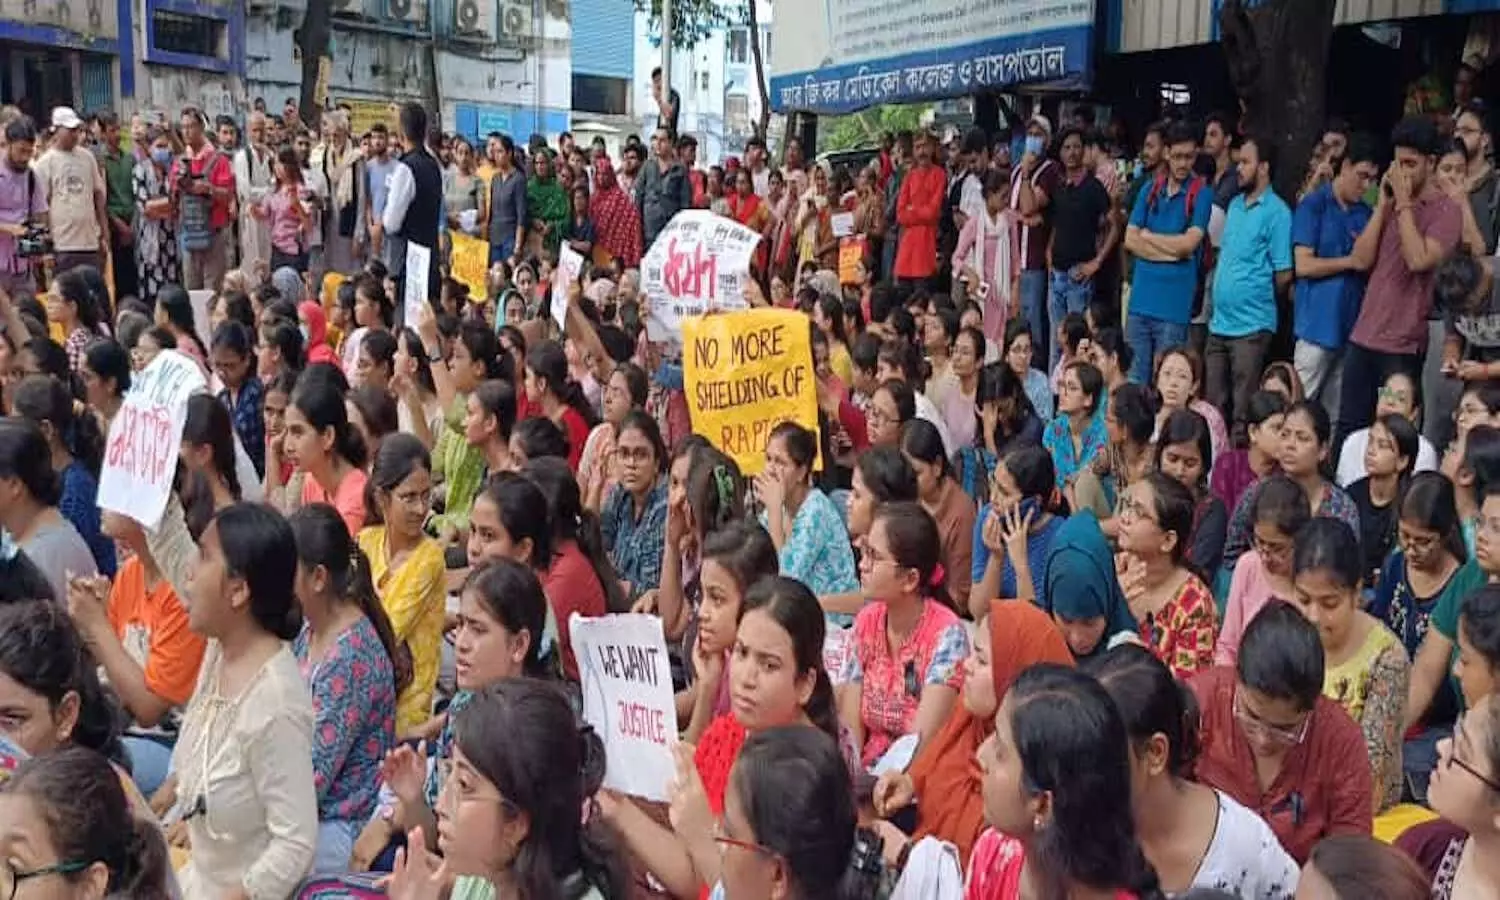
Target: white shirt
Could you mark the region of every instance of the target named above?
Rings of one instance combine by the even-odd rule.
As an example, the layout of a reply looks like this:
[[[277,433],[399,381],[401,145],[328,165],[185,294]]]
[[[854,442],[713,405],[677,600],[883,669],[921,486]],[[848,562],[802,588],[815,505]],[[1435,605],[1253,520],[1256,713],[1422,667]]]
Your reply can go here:
[[[388,183],[388,195],[382,217],[382,225],[387,235],[393,235],[401,229],[411,203],[415,196],[416,188],[413,173],[406,164],[397,164],[393,170]]]
[[[1370,428],[1366,427],[1350,434],[1346,439],[1340,452],[1336,474],[1337,483],[1344,488],[1366,476],[1364,457],[1369,440]],[[1438,469],[1438,458],[1434,447],[1426,437],[1419,434],[1419,445],[1415,467],[1415,472],[1434,471]]]
[[[768,197],[769,191],[769,177],[771,171],[769,167],[765,167],[758,171],[751,170],[753,190],[756,195],[762,198]]]
[[[1192,888],[1214,888],[1250,900],[1291,900],[1296,891],[1300,872],[1299,867],[1281,846],[1270,826],[1255,813],[1221,792],[1215,790],[1219,803],[1218,817],[1213,836],[1192,883]]]
[[[946,455],[951,458],[955,451],[952,438],[946,425],[939,411],[932,401],[923,393],[914,393],[916,417],[931,422],[938,431],[944,447]]]

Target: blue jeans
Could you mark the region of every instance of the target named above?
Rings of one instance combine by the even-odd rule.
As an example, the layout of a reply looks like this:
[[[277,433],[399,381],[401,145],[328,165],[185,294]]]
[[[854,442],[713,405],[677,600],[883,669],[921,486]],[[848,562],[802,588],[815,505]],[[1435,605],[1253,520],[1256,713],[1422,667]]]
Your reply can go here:
[[[513,234],[514,229],[511,229],[512,235],[508,240],[498,243],[491,243],[490,248],[489,259],[488,261],[491,266],[500,261],[508,261],[515,249],[514,245],[515,241]]]
[[[1187,343],[1188,325],[1168,322],[1131,311],[1126,322],[1126,339],[1134,354],[1129,376],[1129,381],[1140,384],[1151,383],[1156,356],[1166,350]]]
[[[1094,285],[1092,280],[1078,282],[1073,279],[1069,270],[1055,270],[1050,273],[1048,309],[1049,321],[1054,329],[1060,325],[1068,314],[1083,314],[1093,295]],[[1048,335],[1053,338],[1048,371],[1055,370],[1062,348],[1055,343],[1055,335]]]
[[[1048,359],[1048,349],[1051,343],[1051,336],[1047,327],[1047,273],[1045,269],[1021,271],[1019,280],[1020,302],[1020,313],[1030,328],[1033,348],[1033,366],[1045,372],[1041,361]]]
[[[171,745],[154,739],[127,734],[121,739],[130,758],[132,777],[136,785],[148,799],[158,790],[165,781],[170,772],[172,749]]]

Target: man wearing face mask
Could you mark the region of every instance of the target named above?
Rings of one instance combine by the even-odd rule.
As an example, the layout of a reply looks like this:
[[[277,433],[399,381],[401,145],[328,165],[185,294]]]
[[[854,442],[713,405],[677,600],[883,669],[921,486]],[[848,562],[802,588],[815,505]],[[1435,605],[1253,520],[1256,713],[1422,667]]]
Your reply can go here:
[[[1030,325],[1034,349],[1034,365],[1045,366],[1048,359],[1049,334],[1046,312],[1048,281],[1046,251],[1050,238],[1050,207],[1061,176],[1060,168],[1047,154],[1052,135],[1051,121],[1038,113],[1028,124],[1020,162],[1012,171],[1010,206],[1016,211],[1020,224],[1018,229],[1022,270],[1020,274],[1021,313]]]
[[[46,196],[29,165],[35,148],[36,132],[30,117],[20,116],[6,123],[4,131],[4,157],[0,164],[0,290],[13,294],[20,290],[35,291],[35,281],[30,259],[19,255],[17,239],[26,232],[28,224],[42,226],[47,225],[48,211]]]

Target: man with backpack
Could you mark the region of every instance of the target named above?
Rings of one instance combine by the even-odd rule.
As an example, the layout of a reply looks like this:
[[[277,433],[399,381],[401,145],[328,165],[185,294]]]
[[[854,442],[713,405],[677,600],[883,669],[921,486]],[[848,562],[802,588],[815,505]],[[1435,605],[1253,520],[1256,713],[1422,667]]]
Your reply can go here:
[[[206,138],[204,117],[196,107],[183,108],[180,124],[187,153],[176,165],[171,175],[172,190],[179,210],[178,236],[184,251],[183,268],[183,287],[188,290],[218,290],[223,277],[229,268],[233,236],[231,206],[235,193],[235,180],[230,159]]]
[[[1195,132],[1183,123],[1170,125],[1166,135],[1167,169],[1139,194],[1130,214],[1125,240],[1126,250],[1135,257],[1130,305],[1126,322],[1126,339],[1135,351],[1129,380],[1149,384],[1157,354],[1187,342],[1188,327],[1201,286],[1203,246],[1214,198],[1206,180],[1192,174],[1198,143]]]

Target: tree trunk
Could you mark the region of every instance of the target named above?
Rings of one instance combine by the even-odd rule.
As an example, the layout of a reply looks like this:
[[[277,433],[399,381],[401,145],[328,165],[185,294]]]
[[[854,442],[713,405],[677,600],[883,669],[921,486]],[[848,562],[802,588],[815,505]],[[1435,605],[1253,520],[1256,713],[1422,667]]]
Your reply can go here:
[[[1231,80],[1240,98],[1242,131],[1270,139],[1279,149],[1279,165],[1273,175],[1274,188],[1288,204],[1295,203],[1311,152],[1325,125],[1326,73],[1336,0],[1224,0],[1220,14],[1221,40],[1227,59]]]
[[[320,119],[322,105],[316,95],[321,61],[331,53],[331,20],[332,0],[307,0],[306,12],[301,27],[295,36],[301,55],[301,87],[299,99],[299,114],[301,121],[311,127],[316,127]]]
[[[763,141],[766,139],[771,112],[762,47],[759,31],[757,0],[747,0],[747,35],[754,65],[756,80],[760,101],[760,112],[754,125],[755,136]]]

